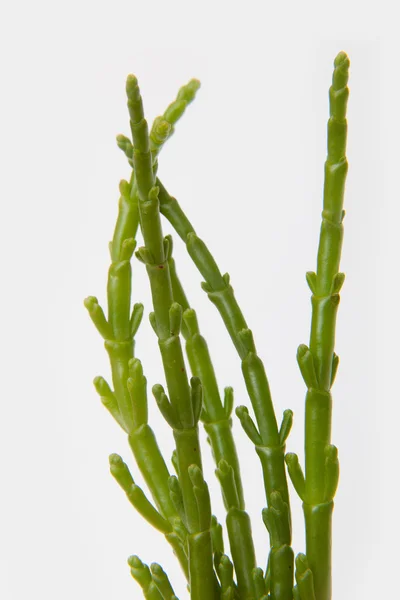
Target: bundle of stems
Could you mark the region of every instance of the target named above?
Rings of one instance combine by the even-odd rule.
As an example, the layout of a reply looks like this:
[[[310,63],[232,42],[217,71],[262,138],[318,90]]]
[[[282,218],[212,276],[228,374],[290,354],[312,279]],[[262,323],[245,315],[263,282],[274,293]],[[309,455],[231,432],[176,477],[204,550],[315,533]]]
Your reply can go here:
[[[256,350],[255,341],[235,297],[228,273],[222,274],[205,242],[199,237],[176,198],[171,196],[157,176],[159,153],[200,86],[196,79],[181,88],[162,116],[156,118],[149,132],[136,76],[128,75],[126,86],[131,136],[118,136],[116,141],[127,157],[132,170],[129,181],[121,181],[118,216],[110,249],[111,260],[107,289],[108,314],[107,318],[95,297],[88,297],[84,303],[104,342],[111,365],[112,387],[100,376],[93,381],[102,402],[126,434],[137,465],[152,499],[136,484],[124,460],[114,453],[110,457],[110,471],[140,515],[165,536],[182,568],[192,600],[331,600],[331,552],[333,499],[338,485],[339,470],[337,449],[331,443],[332,386],[339,362],[334,350],[336,316],[344,275],[339,270],[343,230],[343,201],[347,164],[345,153],[347,129],[346,114],[349,60],[343,51],[335,58],[330,98],[330,111],[322,219],[316,271],[306,273],[312,296],[311,342],[298,348],[297,360],[307,388],[305,411],[305,472],[296,454],[285,454],[285,446],[292,424],[293,412],[286,410],[278,427],[264,365]],[[201,334],[198,318],[185,293],[172,256],[172,237],[162,235],[162,216],[170,222],[204,280],[201,285],[219,313],[237,351],[254,418],[246,406],[236,407],[236,413],[261,462],[266,505],[261,516],[271,538],[267,568],[258,566],[253,543],[251,524],[246,510],[239,460],[232,431],[233,389],[226,387],[222,399],[206,340]],[[172,430],[176,448],[171,461],[176,474],[171,474],[148,421],[147,383],[140,360],[134,354],[134,339],[143,315],[143,305],[131,303],[131,260],[134,253],[147,270],[154,310],[149,315],[161,356],[167,389],[156,383],[151,390],[161,413]],[[199,421],[208,434],[225,507],[229,550],[225,553],[222,526],[213,515],[209,490],[204,476],[199,435]],[[153,563],[150,568],[134,555],[128,559],[130,570],[147,600],[177,600],[170,580],[160,565]],[[292,548],[291,519],[286,470],[303,505],[306,535],[306,552],[295,557]],[[135,252],[138,230],[142,233],[143,243]],[[189,379],[184,354],[192,372]]]

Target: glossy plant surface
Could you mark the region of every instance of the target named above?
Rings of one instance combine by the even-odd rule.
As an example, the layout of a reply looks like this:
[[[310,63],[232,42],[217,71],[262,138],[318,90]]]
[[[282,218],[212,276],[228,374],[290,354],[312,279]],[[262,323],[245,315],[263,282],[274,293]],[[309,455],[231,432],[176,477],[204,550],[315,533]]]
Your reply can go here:
[[[292,425],[293,412],[286,410],[278,426],[265,369],[255,345],[253,335],[237,302],[228,274],[222,274],[209,249],[198,235],[177,200],[171,196],[157,176],[159,153],[200,86],[196,79],[181,88],[176,99],[154,123],[150,130],[144,117],[143,104],[136,76],[128,76],[126,87],[131,134],[130,138],[121,135],[116,139],[133,169],[130,181],[121,181],[118,216],[110,249],[111,260],[107,288],[108,312],[104,313],[95,297],[88,297],[84,303],[104,342],[111,366],[112,387],[100,376],[93,381],[103,404],[126,433],[134,457],[152,500],[137,486],[124,460],[114,453],[110,457],[110,471],[139,514],[166,537],[181,566],[192,600],[331,600],[331,537],[333,501],[338,482],[339,470],[336,446],[331,445],[331,389],[339,363],[334,350],[336,316],[344,275],[339,270],[343,230],[343,201],[347,164],[345,154],[347,129],[346,114],[349,59],[343,52],[336,57],[330,96],[330,111],[322,220],[316,272],[306,273],[312,296],[312,320],[309,346],[301,345],[298,350],[298,363],[307,388],[305,412],[305,473],[295,453],[285,454],[285,444]],[[266,506],[261,517],[271,537],[267,568],[257,566],[250,520],[247,513],[238,457],[232,432],[233,390],[228,387],[221,396],[206,340],[201,333],[198,317],[187,297],[172,256],[172,237],[163,235],[162,218],[170,222],[202,276],[204,290],[217,309],[238,354],[251,408],[240,406],[235,411],[262,464]],[[172,460],[175,474],[171,474],[147,418],[147,383],[140,360],[135,356],[135,336],[144,313],[142,304],[132,305],[131,286],[133,253],[147,271],[153,305],[150,317],[164,369],[166,390],[159,383],[152,386],[153,397],[173,433],[176,448]],[[202,423],[209,438],[226,511],[229,551],[224,549],[222,527],[212,513],[211,499],[203,471],[198,424]],[[147,600],[176,600],[173,587],[159,564],[146,565],[135,555],[128,559],[131,572]],[[286,471],[303,503],[307,548],[293,560],[290,507]],[[136,250],[136,237],[140,229],[144,244]],[[187,373],[185,354],[192,374]]]

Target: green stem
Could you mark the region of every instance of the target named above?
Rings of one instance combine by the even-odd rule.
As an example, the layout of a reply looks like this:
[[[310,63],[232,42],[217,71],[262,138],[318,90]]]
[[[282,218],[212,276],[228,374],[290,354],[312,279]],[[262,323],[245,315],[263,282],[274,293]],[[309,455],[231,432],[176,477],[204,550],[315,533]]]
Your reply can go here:
[[[271,507],[271,493],[279,492],[283,501],[288,507],[287,516],[289,520],[288,526],[290,532],[290,521],[289,498],[284,460],[286,434],[282,440],[273,407],[268,381],[262,361],[257,354],[251,330],[249,329],[235,297],[228,274],[222,275],[215,261],[204,242],[195,234],[194,229],[176,199],[170,196],[161,182],[157,179],[159,190],[160,210],[186,244],[188,252],[205,280],[202,286],[219,312],[242,361],[242,370],[247,389],[254,411],[258,427],[255,445],[262,465],[267,504]],[[286,582],[285,589],[291,589],[293,585],[293,568],[285,571]]]
[[[197,425],[201,408],[201,389],[196,381],[192,381],[192,390],[189,385],[179,337],[182,315],[182,309],[178,304],[174,303],[168,261],[170,254],[170,245],[168,239],[163,238],[159,209],[158,190],[154,185],[153,161],[147,124],[144,118],[142,101],[136,78],[129,75],[127,82],[128,105],[134,149],[133,154],[133,162],[139,198],[139,215],[145,246],[139,253],[139,257],[146,265],[150,283],[154,309],[153,326],[157,335],[170,399],[169,401],[160,385],[153,389],[163,415],[173,428],[176,444],[179,476],[182,492],[187,526],[190,535],[204,532],[200,529],[199,508],[194,487],[190,475],[190,468],[197,467],[200,473],[202,467]],[[209,528],[203,535],[209,539],[208,554],[204,557],[204,546],[200,554],[197,544],[192,548],[189,560],[190,566],[190,586],[192,581],[192,569],[196,568],[196,575],[202,579],[204,596],[212,600],[217,598],[218,591],[215,582],[212,559],[211,534]],[[199,600],[195,585],[191,593],[192,600]]]
[[[203,477],[201,470],[195,465],[189,466],[189,474],[197,504],[198,512],[198,525],[197,532],[189,534],[188,539],[190,576],[190,591],[192,600],[204,600],[204,598],[219,598],[219,587],[213,567],[212,554],[213,550],[212,545],[212,537],[211,532],[212,524],[211,505],[208,487]]]
[[[134,361],[134,339],[143,311],[143,305],[136,305],[131,314],[131,268],[130,259],[134,250],[138,221],[138,210],[137,193],[132,183],[121,181],[120,189],[119,211],[110,248],[112,263],[109,270],[107,290],[108,308],[108,321],[94,296],[85,299],[85,305],[95,325],[104,339],[110,361],[114,391],[113,392],[102,378],[95,378],[95,386],[106,407],[129,436],[129,440],[135,459],[160,513],[167,519],[175,519],[177,515],[170,498],[168,485],[169,473],[158,446],[154,433],[147,422],[147,401],[145,389],[146,381],[139,361]]]
[[[200,333],[196,314],[194,310],[189,308],[189,304],[177,274],[174,261],[170,258],[170,269],[174,296],[186,310],[183,315],[185,325],[186,349],[192,373],[199,378],[202,384],[204,399],[202,415],[205,429],[209,437],[215,461],[218,467],[223,464],[229,475],[219,468],[218,472],[222,487],[224,503],[228,514],[226,519],[232,555],[238,579],[239,589],[243,598],[249,599],[253,597],[252,571],[256,566],[250,519],[245,509],[239,462],[232,433],[232,423],[231,414],[233,407],[233,388],[226,388],[224,403],[222,403],[213,366],[206,341]],[[234,493],[230,495],[225,492],[223,482],[228,478],[234,478],[231,483]]]
[[[150,570],[147,565],[142,562],[137,556],[131,556],[128,560],[132,577],[134,578],[141,587],[145,600],[164,600],[156,585],[152,577]]]
[[[211,300],[218,309],[242,361],[242,370],[248,392],[253,406],[262,441],[261,446],[269,448],[279,447],[279,432],[274,411],[268,382],[263,363],[257,354],[253,338],[237,302],[228,275],[221,275],[218,266],[203,241],[195,234],[194,229],[179,205],[176,199],[171,197],[158,179],[160,211],[166,217],[182,239],[186,244],[189,253],[205,280],[203,287]],[[283,451],[280,459],[272,458],[272,468],[267,468],[267,472],[273,473],[287,501],[288,497]],[[268,454],[263,462],[269,463]]]
[[[126,494],[128,499],[133,506],[149,524],[164,534],[166,539],[170,544],[181,565],[184,572],[188,580],[188,559],[185,541],[179,538],[174,528],[177,529],[177,519],[172,518],[171,521],[166,520],[155,508],[147,498],[139,486],[136,485],[127,465],[123,461],[119,455],[114,454],[110,456],[110,469],[111,473]],[[170,523],[173,522],[174,526]]]
[[[233,388],[225,388],[225,401],[222,403],[213,365],[206,340],[200,333],[196,312],[190,306],[177,273],[174,260],[171,258],[169,262],[174,299],[179,302],[184,311],[183,315],[182,332],[186,340],[186,350],[192,374],[200,379],[203,390],[203,407],[202,418],[205,428],[210,440],[215,461],[218,466],[220,460],[225,460],[233,468],[239,500],[240,508],[245,509],[243,490],[240,472],[240,467],[232,431],[232,423],[231,414],[233,406]]]
[[[282,499],[280,492],[273,492],[271,496],[271,505],[263,511],[263,520],[270,534],[271,548],[268,567],[270,574],[270,592],[271,600],[291,600],[293,596],[293,579],[287,577],[287,571],[291,572],[293,578],[294,562],[294,553],[290,546],[291,538],[289,509],[287,504]]]
[[[253,572],[256,567],[256,561],[251,529],[250,519],[247,513],[239,507],[239,499],[233,469],[225,460],[221,460],[216,471],[219,480],[223,491],[225,504],[228,510],[226,521],[231,552],[237,578],[239,596],[241,600],[255,600],[255,593],[253,576]]]
[[[339,270],[343,233],[343,205],[345,181],[347,172],[346,145],[347,129],[346,110],[349,91],[347,87],[349,60],[343,52],[336,57],[332,85],[330,89],[330,118],[328,122],[328,151],[325,166],[325,178],[323,207],[316,273],[308,273],[307,278],[312,294],[312,318],[309,350],[306,346],[299,347],[298,362],[307,386],[305,429],[305,485],[303,502],[306,530],[306,551],[308,563],[313,575],[316,600],[331,600],[331,530],[333,501],[338,479],[338,469],[337,450],[331,443],[332,404],[330,391],[337,368],[338,359],[334,352],[336,317],[339,300],[339,293],[345,277]]]

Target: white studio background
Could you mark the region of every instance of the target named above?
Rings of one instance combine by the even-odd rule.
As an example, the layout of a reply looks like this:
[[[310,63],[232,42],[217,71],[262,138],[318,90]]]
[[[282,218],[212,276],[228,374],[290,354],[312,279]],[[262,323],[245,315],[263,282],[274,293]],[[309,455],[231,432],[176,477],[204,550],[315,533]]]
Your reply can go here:
[[[99,403],[91,382],[96,374],[110,375],[103,346],[83,307],[83,297],[94,294],[104,306],[108,258],[107,247],[116,217],[119,179],[129,177],[129,167],[115,144],[115,134],[129,131],[123,84],[129,71],[139,76],[148,120],[161,113],[183,83],[193,76],[202,80],[201,90],[160,157],[160,174],[171,193],[177,196],[224,271],[228,271],[265,363],[278,415],[291,406],[296,418],[287,448],[302,455],[304,388],[295,360],[297,345],[309,339],[310,303],[304,273],[315,266],[321,207],[329,89],[334,56],[343,48],[351,58],[348,155],[350,164],[345,206],[347,210],[342,267],[347,275],[338,317],[337,351],[342,361],[335,386],[333,441],[340,451],[341,475],[334,520],[334,600],[371,599],[396,596],[398,567],[396,544],[399,532],[397,340],[400,333],[397,289],[399,245],[398,145],[399,129],[398,23],[392,2],[177,2],[16,0],[2,4],[0,26],[2,73],[0,102],[1,186],[1,396],[0,595],[4,600],[141,599],[140,590],[129,574],[125,558],[137,552],[146,562],[159,561],[168,572],[181,600],[186,597],[182,579],[164,540],[138,517],[108,472],[108,453],[118,452],[126,459],[139,482],[125,437]],[[200,288],[200,278],[177,239],[174,255],[213,355],[220,386],[233,385],[237,403],[248,403],[237,357],[216,312]],[[268,538],[259,514],[264,504],[260,467],[253,447],[235,422],[247,499],[260,565],[266,564]],[[146,318],[137,338],[137,349],[150,385],[163,380],[155,339]],[[133,301],[143,301],[148,315],[150,300],[144,269],[134,261]],[[168,458],[173,449],[170,431],[151,402],[150,418]],[[305,550],[300,501],[292,494],[295,552]],[[208,449],[204,444],[206,473],[213,493],[215,511],[223,521],[223,511]]]

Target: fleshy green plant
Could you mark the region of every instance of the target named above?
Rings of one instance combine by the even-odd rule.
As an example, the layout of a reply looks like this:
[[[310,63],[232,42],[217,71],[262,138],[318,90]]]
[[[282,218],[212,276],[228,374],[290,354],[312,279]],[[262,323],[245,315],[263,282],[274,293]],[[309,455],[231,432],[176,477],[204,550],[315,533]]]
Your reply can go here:
[[[298,348],[297,360],[307,389],[305,412],[305,467],[304,474],[296,454],[285,454],[285,443],[292,425],[293,411],[286,410],[278,427],[264,365],[256,350],[254,339],[235,297],[228,273],[223,276],[209,249],[198,235],[177,200],[171,196],[156,175],[159,153],[200,86],[196,79],[181,88],[175,101],[154,122],[149,132],[136,76],[128,76],[126,87],[132,137],[118,136],[117,141],[132,167],[131,181],[121,181],[118,216],[110,248],[111,262],[107,283],[108,314],[107,319],[95,296],[85,299],[86,308],[103,339],[110,360],[113,388],[100,376],[93,381],[103,403],[127,435],[135,460],[154,502],[148,499],[119,455],[110,455],[110,471],[137,511],[167,538],[182,568],[192,600],[331,600],[331,538],[333,501],[339,478],[338,450],[331,443],[331,389],[339,362],[334,350],[336,317],[344,275],[339,270],[343,231],[343,200],[347,166],[345,154],[347,130],[346,114],[349,60],[342,51],[335,59],[330,98],[330,112],[322,219],[316,272],[306,273],[312,296],[311,342]],[[238,354],[254,418],[245,406],[236,407],[236,413],[261,462],[267,506],[261,514],[270,536],[269,561],[265,570],[257,566],[249,516],[246,511],[239,460],[232,431],[233,389],[228,387],[221,396],[206,341],[200,332],[198,319],[186,296],[172,257],[172,237],[162,235],[162,216],[170,222],[203,277],[202,287],[218,310]],[[176,474],[171,475],[148,421],[146,381],[140,360],[134,356],[134,339],[143,315],[143,305],[135,304],[131,310],[131,263],[139,228],[145,242],[135,253],[147,271],[154,309],[149,318],[157,338],[165,375],[167,391],[158,383],[152,389],[156,403],[173,432],[176,449],[171,460]],[[221,525],[212,514],[210,495],[203,471],[198,431],[200,421],[208,434],[225,505],[229,552],[225,552]],[[127,561],[147,600],[177,600],[170,582],[160,565],[145,566],[136,555]],[[307,552],[293,557],[290,507],[286,470],[304,507]],[[182,341],[192,376],[188,377]]]

